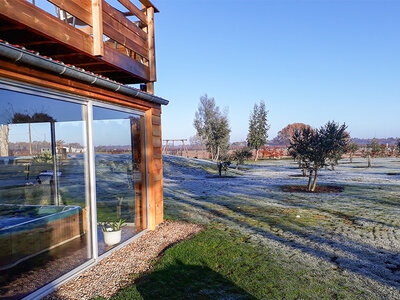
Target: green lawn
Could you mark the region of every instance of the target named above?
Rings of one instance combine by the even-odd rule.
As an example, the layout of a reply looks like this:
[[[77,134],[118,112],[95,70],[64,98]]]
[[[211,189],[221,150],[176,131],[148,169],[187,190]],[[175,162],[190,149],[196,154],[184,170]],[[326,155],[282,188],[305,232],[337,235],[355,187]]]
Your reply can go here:
[[[282,260],[288,259],[285,255],[279,256],[272,249],[257,247],[250,243],[246,237],[232,230],[211,227],[189,240],[181,243],[167,250],[162,258],[155,263],[153,272],[136,276],[135,284],[119,293],[114,299],[204,299],[362,299],[373,299],[374,296],[343,278],[326,278],[323,273],[313,277],[308,276],[311,270],[294,265],[290,268],[281,268]]]
[[[234,178],[217,179],[209,176],[209,164],[205,162],[166,157],[164,167],[164,201],[166,219],[182,220],[205,225],[206,230],[193,238],[170,248],[154,264],[154,268],[150,273],[136,275],[132,286],[121,291],[114,299],[250,299],[400,299],[400,222],[398,216],[400,209],[400,188],[397,178],[386,174],[397,172],[400,168],[400,159],[376,160],[376,167],[368,169],[357,168],[363,161],[352,164],[344,163],[334,171],[322,170],[319,184],[344,186],[344,192],[329,194],[285,193],[280,186],[288,184],[298,185],[305,184],[306,179],[292,176],[300,172],[291,161],[263,161],[240,173]]]

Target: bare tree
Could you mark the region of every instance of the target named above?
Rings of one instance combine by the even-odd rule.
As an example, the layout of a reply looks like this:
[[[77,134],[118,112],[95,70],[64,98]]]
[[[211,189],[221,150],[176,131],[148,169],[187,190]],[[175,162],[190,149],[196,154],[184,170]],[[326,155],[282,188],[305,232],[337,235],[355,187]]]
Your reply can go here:
[[[199,135],[196,134],[196,135],[190,137],[189,140],[189,144],[192,146],[196,146],[201,147],[205,146],[204,142],[202,140],[199,136]]]

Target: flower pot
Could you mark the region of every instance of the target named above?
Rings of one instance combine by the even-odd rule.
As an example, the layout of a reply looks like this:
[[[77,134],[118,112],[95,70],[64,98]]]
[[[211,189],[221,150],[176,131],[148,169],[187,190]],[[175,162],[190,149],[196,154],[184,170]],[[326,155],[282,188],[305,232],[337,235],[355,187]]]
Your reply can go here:
[[[105,244],[109,246],[111,246],[120,243],[121,239],[121,230],[117,231],[103,231],[104,239]]]

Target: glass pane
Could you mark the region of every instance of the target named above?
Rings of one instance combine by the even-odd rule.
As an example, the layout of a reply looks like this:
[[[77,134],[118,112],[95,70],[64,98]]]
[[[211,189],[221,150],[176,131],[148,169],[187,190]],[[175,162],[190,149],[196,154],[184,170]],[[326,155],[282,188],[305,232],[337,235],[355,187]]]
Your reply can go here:
[[[0,89],[0,295],[17,299],[36,290],[87,261],[91,256],[88,222],[88,201],[86,185],[87,166],[85,138],[86,122],[84,116],[86,107],[78,104],[56,100]]]
[[[144,136],[143,118],[137,115],[98,107],[93,108],[93,140],[95,148],[97,217],[98,221],[98,240],[99,254],[102,254],[146,228],[146,205],[144,189],[145,183],[144,177],[145,169],[143,147]],[[122,219],[125,223],[120,232],[117,223]]]

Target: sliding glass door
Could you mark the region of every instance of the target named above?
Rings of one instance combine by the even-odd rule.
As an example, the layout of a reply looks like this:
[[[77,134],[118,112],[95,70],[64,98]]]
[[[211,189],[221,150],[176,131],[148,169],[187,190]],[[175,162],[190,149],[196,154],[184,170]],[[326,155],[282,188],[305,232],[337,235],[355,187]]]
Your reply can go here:
[[[92,257],[90,233],[88,218],[89,198],[87,194],[86,176],[88,171],[86,153],[86,106],[76,103],[51,99],[41,96],[36,96],[23,93],[0,89],[0,288],[1,297],[20,298],[30,293],[81,265]]]
[[[145,132],[144,117],[139,113],[112,105],[98,104],[94,101],[57,93],[22,87],[9,88],[0,80],[0,297],[19,299],[41,288],[71,271],[75,272],[84,264],[90,264],[103,254],[138,234],[147,227],[147,219],[145,145]],[[118,231],[118,224],[122,226],[117,238],[109,238],[110,231]]]
[[[146,228],[146,219],[145,182],[144,177],[145,169],[144,150],[144,130],[143,117],[139,115],[115,110],[108,108],[93,106],[93,140],[95,152],[96,186],[96,198],[98,229],[98,251],[100,255],[111,249],[120,243],[132,237]],[[109,242],[107,236],[110,226],[123,222],[120,235],[115,242]]]

